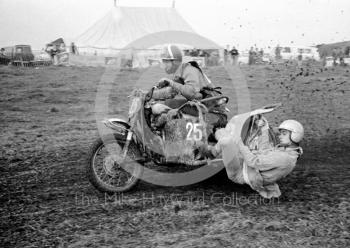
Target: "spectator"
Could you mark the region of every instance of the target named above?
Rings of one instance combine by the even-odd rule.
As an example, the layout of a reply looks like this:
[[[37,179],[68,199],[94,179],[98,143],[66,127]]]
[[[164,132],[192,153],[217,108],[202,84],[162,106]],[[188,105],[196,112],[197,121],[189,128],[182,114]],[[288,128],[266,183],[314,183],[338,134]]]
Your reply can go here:
[[[71,53],[74,54],[78,55],[78,51],[76,46],[74,42],[72,42],[71,45]]]
[[[299,67],[303,66],[302,65],[302,52],[300,52],[297,57],[297,62]]]
[[[345,49],[344,55],[348,57],[350,56],[350,46],[347,46]]]
[[[227,62],[227,58],[228,60],[229,53],[228,49],[224,49],[224,62],[226,65]]]
[[[230,51],[230,53],[232,60],[232,65],[236,65],[238,60],[239,53],[237,49],[236,49],[234,45]]]
[[[278,44],[275,50],[275,59],[277,60],[281,59],[281,48]]]
[[[344,54],[343,49],[339,48],[338,51],[339,63],[341,66],[345,66],[344,59]]]
[[[337,65],[338,53],[337,49],[335,48],[333,48],[332,52],[333,62],[333,66],[336,66]]]
[[[261,48],[259,52],[259,53],[262,58],[264,54],[264,50]]]
[[[255,60],[254,56],[255,58],[255,52],[253,47],[251,47],[249,51],[248,64],[251,65],[255,63],[255,61],[253,60]]]

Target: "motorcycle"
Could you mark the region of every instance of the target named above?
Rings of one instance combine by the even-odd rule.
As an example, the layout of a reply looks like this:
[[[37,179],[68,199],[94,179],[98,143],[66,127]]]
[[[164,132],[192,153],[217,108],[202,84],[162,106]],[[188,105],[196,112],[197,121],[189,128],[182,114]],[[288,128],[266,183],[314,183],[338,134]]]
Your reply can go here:
[[[136,186],[143,174],[144,167],[150,162],[158,166],[166,166],[175,167],[184,166],[190,170],[206,165],[213,160],[223,161],[219,158],[210,158],[201,151],[200,147],[208,145],[214,145],[218,142],[215,137],[215,131],[227,125],[227,112],[229,111],[226,107],[229,98],[221,94],[208,95],[205,99],[187,101],[178,108],[172,109],[162,117],[166,116],[167,120],[164,126],[160,127],[154,124],[160,116],[152,114],[152,107],[154,103],[152,99],[153,87],[148,93],[138,89],[134,90],[130,96],[131,100],[127,121],[117,118],[108,119],[101,121],[111,134],[97,139],[90,148],[87,164],[87,173],[91,184],[101,192],[112,193],[118,193],[130,190]],[[246,144],[254,141],[253,129],[256,118],[261,118],[261,114],[271,111],[277,106],[271,105],[254,112],[245,122],[242,128],[242,139]],[[271,143],[277,143],[273,132],[269,130]]]

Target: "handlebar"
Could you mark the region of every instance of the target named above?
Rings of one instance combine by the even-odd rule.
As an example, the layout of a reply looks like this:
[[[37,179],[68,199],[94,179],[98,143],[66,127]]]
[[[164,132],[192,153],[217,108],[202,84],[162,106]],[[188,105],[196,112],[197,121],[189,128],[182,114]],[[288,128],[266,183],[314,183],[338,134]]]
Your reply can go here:
[[[145,97],[145,101],[148,101],[152,99],[154,90],[156,87],[157,86],[153,86],[148,93],[147,93]]]
[[[226,103],[227,103],[229,99],[228,97],[223,95],[218,95],[220,96],[217,96],[206,98],[200,100],[200,102],[204,104],[208,102],[221,99],[225,98],[226,99]]]
[[[269,104],[262,107],[262,109],[274,109],[279,107],[282,106],[282,103],[271,103],[273,104]]]

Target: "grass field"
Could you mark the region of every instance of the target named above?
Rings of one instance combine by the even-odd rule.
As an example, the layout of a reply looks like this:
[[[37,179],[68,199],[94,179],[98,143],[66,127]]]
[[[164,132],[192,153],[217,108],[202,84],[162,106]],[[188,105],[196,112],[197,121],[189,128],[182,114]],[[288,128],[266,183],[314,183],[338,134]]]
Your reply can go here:
[[[31,68],[0,67],[1,150],[0,157],[0,247],[217,247],[348,247],[350,243],[350,194],[349,190],[350,182],[350,67],[324,68],[316,64],[304,64],[302,69],[291,64],[243,66],[233,80],[246,80],[250,95],[249,101],[253,109],[274,102],[281,102],[284,106],[266,116],[273,126],[285,119],[298,119],[306,128],[306,137],[303,143],[304,154],[294,171],[280,182],[282,197],[270,201],[264,200],[248,187],[234,184],[222,175],[194,185],[179,187],[162,187],[141,182],[132,192],[113,197],[99,193],[88,182],[85,173],[87,149],[98,136],[95,117],[95,100],[100,81],[105,73],[104,68],[84,67],[53,67]],[[129,102],[127,97],[134,87],[150,87],[154,81],[145,79],[159,75],[156,70],[150,74],[144,70],[115,71],[116,79],[110,92],[108,115],[117,117],[126,116]],[[217,86],[222,86],[225,93],[230,96],[231,116],[238,112],[237,95],[225,70],[219,66],[206,69],[208,75]]]

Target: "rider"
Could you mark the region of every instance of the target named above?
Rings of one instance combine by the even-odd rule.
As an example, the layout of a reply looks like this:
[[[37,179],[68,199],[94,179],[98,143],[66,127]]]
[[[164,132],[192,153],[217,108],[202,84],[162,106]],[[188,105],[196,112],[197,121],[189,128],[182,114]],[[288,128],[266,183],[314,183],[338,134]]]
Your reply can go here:
[[[172,74],[172,79],[162,78],[158,83],[158,88],[153,91],[152,99],[157,100],[163,100],[162,103],[158,102],[152,106],[152,112],[155,114],[160,114],[170,109],[177,108],[189,100],[198,99],[202,98],[200,91],[203,87],[213,87],[209,79],[202,71],[196,62],[182,63],[183,58],[181,50],[175,45],[170,44],[165,47],[161,56],[165,68],[165,72],[170,75]]]
[[[292,120],[287,120],[282,122],[278,128],[279,132],[279,138],[280,142],[276,147],[262,149],[257,151],[252,151],[248,146],[244,145],[240,137],[237,136],[233,137],[227,131],[222,129],[216,132],[216,136],[218,140],[218,145],[214,147],[209,147],[208,151],[215,155],[219,152],[223,151],[223,157],[225,157],[224,152],[229,153],[233,151],[233,147],[238,148],[239,158],[240,162],[239,164],[224,160],[225,167],[229,178],[235,182],[241,184],[247,184],[265,198],[279,197],[281,194],[277,181],[286,176],[294,169],[298,158],[302,155],[302,149],[299,145],[304,135],[304,128],[298,121]],[[268,125],[266,122],[262,128],[263,140],[268,138]]]

